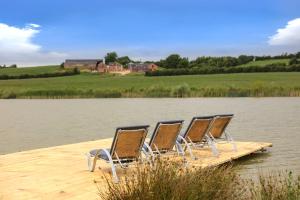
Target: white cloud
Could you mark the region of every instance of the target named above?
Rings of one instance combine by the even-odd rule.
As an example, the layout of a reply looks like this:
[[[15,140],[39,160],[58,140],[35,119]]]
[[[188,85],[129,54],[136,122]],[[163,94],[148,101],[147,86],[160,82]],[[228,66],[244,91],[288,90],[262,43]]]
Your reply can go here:
[[[274,45],[291,46],[295,46],[299,48],[300,48],[300,18],[296,18],[288,22],[286,26],[284,28],[278,29],[276,34],[270,37],[268,43],[271,45],[276,46]]]
[[[26,52],[24,53],[30,52],[34,52],[38,51],[41,47],[38,45],[34,44],[31,40],[35,35],[39,33],[39,29],[38,31],[34,26],[30,25],[28,25],[24,28],[19,28],[11,26],[5,25],[7,24],[0,23],[0,47],[2,51],[17,52]]]
[[[3,64],[9,65],[10,64],[16,64],[20,66],[26,66],[50,64],[54,64],[62,62],[66,55],[61,53],[55,52],[50,52],[44,51],[40,45],[34,43],[32,40],[36,35],[40,33],[40,25],[31,23],[26,25],[26,26],[21,28],[13,26],[8,25],[0,22],[0,65]]]

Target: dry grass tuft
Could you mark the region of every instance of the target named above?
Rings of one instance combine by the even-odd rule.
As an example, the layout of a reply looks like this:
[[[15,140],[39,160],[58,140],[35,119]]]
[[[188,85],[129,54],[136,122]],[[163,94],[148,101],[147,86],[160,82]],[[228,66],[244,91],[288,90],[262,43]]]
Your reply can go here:
[[[191,199],[214,199],[218,200],[233,199],[244,199],[246,192],[243,186],[241,178],[234,172],[231,167],[207,168],[206,169],[196,168],[192,168],[188,169],[183,167],[182,165],[170,162],[166,162],[158,161],[154,167],[152,168],[148,166],[137,168],[137,172],[130,177],[128,177],[117,184],[113,183],[108,176],[106,180],[108,185],[108,189],[99,193],[102,199],[111,200],[151,200],[170,199],[174,200]]]
[[[258,180],[244,179],[239,176],[231,166],[225,166],[213,168],[185,168],[182,164],[171,162],[170,160],[164,161],[158,160],[154,167],[146,166],[137,167],[137,171],[123,178],[118,184],[112,182],[110,177],[105,177],[107,184],[107,188],[99,192],[101,199],[108,200],[203,200],[213,199],[219,200],[300,200],[300,176],[296,177],[290,172],[280,172],[267,174],[260,174]]]

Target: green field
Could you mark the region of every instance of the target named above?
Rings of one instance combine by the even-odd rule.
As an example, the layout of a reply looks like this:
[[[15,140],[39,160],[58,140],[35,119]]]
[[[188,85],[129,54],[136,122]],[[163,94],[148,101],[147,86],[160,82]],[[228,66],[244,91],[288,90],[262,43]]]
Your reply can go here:
[[[114,75],[104,75],[85,73],[78,75],[66,77],[43,78],[16,80],[0,80],[0,98],[86,98],[109,97],[219,97],[228,96],[232,97],[239,96],[300,96],[300,72],[279,72],[277,73],[254,73],[203,75],[175,76],[153,77],[146,77],[141,74],[135,74],[124,76]]]
[[[60,71],[62,71],[62,70],[59,66],[55,65],[51,66],[39,66],[35,67],[17,68],[0,68],[0,75],[11,75],[11,76],[24,74],[28,74],[32,75],[48,73],[52,73]]]
[[[284,63],[287,65],[288,64],[290,59],[267,59],[269,60],[257,61],[251,61],[245,64],[241,65],[238,65],[243,67],[254,66],[263,66],[271,64]]]

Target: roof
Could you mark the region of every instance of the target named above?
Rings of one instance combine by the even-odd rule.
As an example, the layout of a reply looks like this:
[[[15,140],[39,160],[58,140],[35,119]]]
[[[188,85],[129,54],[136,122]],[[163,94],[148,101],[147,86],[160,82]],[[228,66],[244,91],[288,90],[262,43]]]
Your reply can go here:
[[[94,63],[101,62],[104,60],[100,59],[67,59],[66,58],[65,63]]]

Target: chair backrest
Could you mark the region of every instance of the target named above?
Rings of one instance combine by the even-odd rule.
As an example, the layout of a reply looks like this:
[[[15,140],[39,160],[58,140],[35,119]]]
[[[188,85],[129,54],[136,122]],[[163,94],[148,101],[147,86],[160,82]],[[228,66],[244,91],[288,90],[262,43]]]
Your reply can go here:
[[[120,159],[138,159],[140,155],[141,149],[144,143],[148,130],[149,125],[147,125],[143,126],[125,127],[120,127],[116,129],[116,133],[111,147],[110,153],[113,159],[117,159],[117,155]]]
[[[188,141],[190,140],[193,142],[201,142],[206,133],[210,130],[212,124],[214,119],[214,116],[205,116],[201,117],[194,117],[190,123],[186,131],[183,136],[185,139],[189,138]]]
[[[158,122],[152,136],[150,140],[149,145],[151,149],[156,150],[156,146],[159,151],[168,151],[172,150],[176,142],[176,140],[180,132],[183,122],[183,120],[177,120],[175,121],[170,121]]]
[[[211,129],[210,131],[211,135],[215,138],[220,138],[224,132],[229,123],[233,117],[233,114],[225,114],[223,115],[216,115]]]

